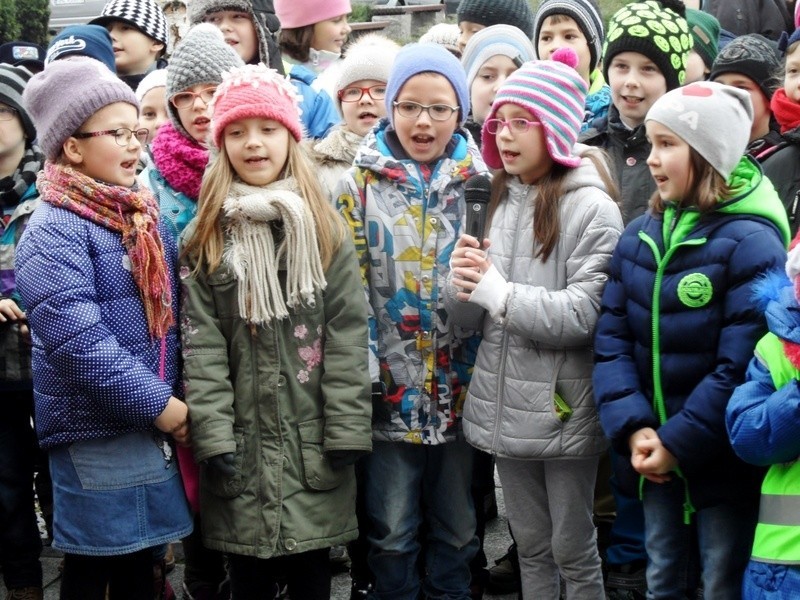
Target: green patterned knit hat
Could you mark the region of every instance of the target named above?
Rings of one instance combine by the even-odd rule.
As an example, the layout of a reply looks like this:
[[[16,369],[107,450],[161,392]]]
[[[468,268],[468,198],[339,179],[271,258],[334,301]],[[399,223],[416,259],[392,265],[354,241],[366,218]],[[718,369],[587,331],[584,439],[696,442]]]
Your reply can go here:
[[[604,47],[603,60],[604,76],[608,82],[608,69],[615,55],[624,52],[636,52],[645,56],[657,66],[665,78],[668,90],[675,89],[684,83],[686,66],[689,53],[693,46],[693,40],[686,20],[682,15],[684,10],[683,5],[678,2],[662,3],[655,0],[648,0],[627,5],[616,12],[610,19]]]

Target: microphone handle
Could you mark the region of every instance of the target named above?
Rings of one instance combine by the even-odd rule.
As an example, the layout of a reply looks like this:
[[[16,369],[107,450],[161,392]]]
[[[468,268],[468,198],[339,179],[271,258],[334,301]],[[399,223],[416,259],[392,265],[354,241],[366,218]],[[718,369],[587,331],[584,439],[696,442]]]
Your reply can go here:
[[[486,203],[480,202],[467,202],[466,229],[466,233],[474,237],[480,242],[481,246],[485,235],[486,213]]]

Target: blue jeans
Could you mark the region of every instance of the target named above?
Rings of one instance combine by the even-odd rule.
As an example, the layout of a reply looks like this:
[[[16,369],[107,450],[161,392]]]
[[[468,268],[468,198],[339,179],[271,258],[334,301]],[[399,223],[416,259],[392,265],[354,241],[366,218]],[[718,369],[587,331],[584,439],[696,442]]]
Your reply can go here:
[[[432,600],[470,600],[470,562],[479,547],[475,533],[475,516],[470,490],[472,466],[472,449],[464,440],[434,446],[397,442],[373,442],[373,453],[366,458],[366,501],[371,527],[368,537],[370,544],[369,563],[376,580],[374,599],[379,600],[417,600],[421,586],[417,565],[420,544],[418,533],[423,520],[428,528],[424,542],[426,576],[422,589],[426,597]]]
[[[757,516],[757,506],[745,508],[727,504],[700,509],[692,516],[696,529],[683,524],[684,480],[673,474],[672,480],[662,485],[647,481],[644,486],[643,501],[645,521],[645,542],[649,561],[647,569],[648,599],[667,600],[685,600],[692,586],[691,568],[692,546],[696,541],[699,552],[705,598],[740,600],[743,574],[749,559]]]
[[[42,567],[39,559],[42,545],[36,521],[33,489],[35,456],[38,451],[36,440],[31,424],[33,405],[32,392],[21,392],[3,391],[3,413],[0,419],[0,565],[7,588],[42,587]]]

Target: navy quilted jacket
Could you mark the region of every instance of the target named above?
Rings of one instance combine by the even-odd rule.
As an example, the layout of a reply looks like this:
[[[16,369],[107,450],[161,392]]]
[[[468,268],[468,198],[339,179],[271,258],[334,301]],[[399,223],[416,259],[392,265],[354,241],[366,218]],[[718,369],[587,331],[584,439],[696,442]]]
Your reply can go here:
[[[593,381],[602,426],[621,457],[616,469],[621,480],[630,484],[638,480],[630,466],[629,436],[643,426],[657,429],[663,444],[676,457],[689,485],[690,496],[696,508],[711,506],[724,499],[729,500],[744,488],[757,495],[758,486],[743,483],[750,477],[755,481],[759,475],[734,456],[725,430],[725,409],[734,388],[744,381],[744,374],[756,343],[766,331],[765,318],[751,300],[753,282],[763,273],[785,264],[788,226],[783,208],[772,186],[752,160],[745,157],[735,171],[736,182],[746,184],[748,190],[703,217],[691,209],[668,208],[662,217],[648,213],[633,221],[624,232],[611,259],[611,275],[604,292],[595,341],[595,366]]]
[[[51,204],[42,203],[34,212],[17,248],[16,277],[17,287],[27,307],[33,342],[32,357],[37,434],[43,448],[83,440],[101,438],[151,428],[155,419],[164,409],[170,396],[178,394],[179,352],[177,328],[173,327],[165,340],[165,382],[158,377],[162,345],[160,340],[151,340],[138,290],[129,269],[129,260],[121,242],[121,235]],[[175,240],[161,224],[161,233],[172,280],[173,310],[177,316],[179,286],[176,279],[177,254]]]

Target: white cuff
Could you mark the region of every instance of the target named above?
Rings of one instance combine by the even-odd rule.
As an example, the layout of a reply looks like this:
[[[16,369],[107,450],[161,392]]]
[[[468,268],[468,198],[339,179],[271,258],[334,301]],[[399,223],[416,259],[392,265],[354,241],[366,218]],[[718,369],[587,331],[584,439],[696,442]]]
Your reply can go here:
[[[506,304],[511,293],[512,284],[508,283],[499,272],[493,264],[482,278],[470,296],[469,301],[477,304],[487,310],[491,318],[495,321],[499,321],[504,318],[506,311]]]
[[[794,283],[795,278],[800,274],[800,243],[788,252],[787,260],[785,269],[788,277]]]

